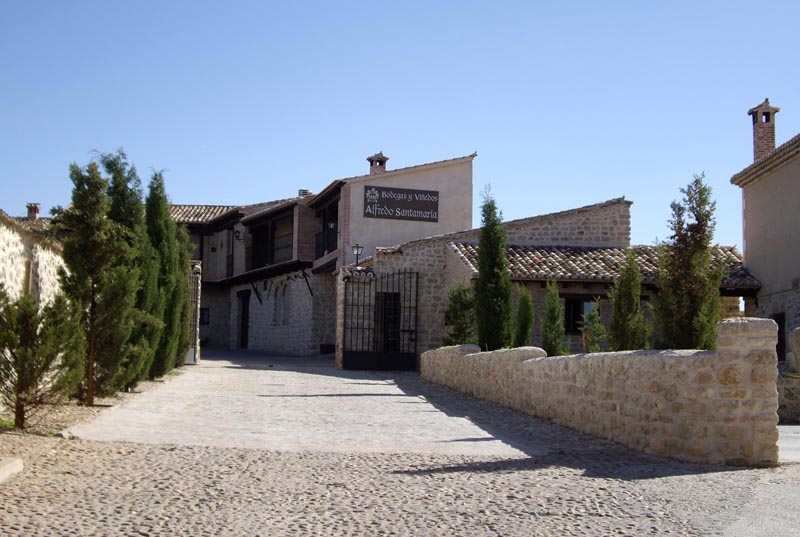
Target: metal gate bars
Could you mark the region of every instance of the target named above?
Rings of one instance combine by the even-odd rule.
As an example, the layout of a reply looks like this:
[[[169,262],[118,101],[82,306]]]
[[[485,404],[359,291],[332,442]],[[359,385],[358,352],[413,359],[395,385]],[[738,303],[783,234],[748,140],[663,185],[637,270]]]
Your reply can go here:
[[[417,370],[417,332],[418,272],[400,270],[378,276],[371,272],[354,272],[345,280],[344,309],[343,368],[369,370]]]

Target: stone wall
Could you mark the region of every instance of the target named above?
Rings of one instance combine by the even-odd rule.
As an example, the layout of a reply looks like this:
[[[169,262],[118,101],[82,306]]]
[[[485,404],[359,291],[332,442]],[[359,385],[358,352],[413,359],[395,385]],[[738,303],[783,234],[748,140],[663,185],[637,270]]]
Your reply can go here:
[[[0,281],[4,286],[10,298],[15,299],[28,292],[38,297],[42,303],[50,301],[60,289],[58,270],[64,265],[60,246],[22,227],[0,210]]]
[[[239,321],[240,309],[238,291],[250,290],[249,305],[248,348],[295,356],[306,356],[318,353],[318,346],[314,345],[312,318],[313,307],[311,291],[302,275],[303,271],[296,271],[291,273],[257,282],[254,289],[250,284],[231,287],[229,300],[232,305],[230,319],[230,345],[233,349],[239,346],[240,329]]]
[[[335,345],[336,339],[336,275],[332,273],[320,273],[313,276],[312,284],[313,294],[313,312],[312,323],[314,330],[314,342],[321,353],[323,348],[327,350]]]
[[[777,385],[779,397],[779,403],[778,414],[781,420],[792,422],[800,422],[800,376],[792,373],[783,373],[779,376]]]
[[[200,324],[200,338],[201,346],[215,348],[227,348],[230,344],[230,317],[231,303],[229,299],[228,291],[214,290],[209,290],[207,287],[202,290],[201,299],[201,309],[208,309],[208,324]]]
[[[758,297],[757,304],[751,311],[751,315],[767,318],[781,314],[785,315],[785,322],[782,328],[784,332],[786,340],[785,350],[787,354],[791,350],[789,345],[788,338],[792,330],[800,326],[800,286],[798,288],[776,293],[768,294],[761,293]],[[781,360],[786,359],[784,355]]]
[[[722,321],[718,326],[717,351],[634,351],[544,358],[544,351],[532,347],[478,354],[475,346],[447,347],[423,353],[421,363],[422,377],[447,387],[647,452],[693,462],[753,466],[774,466],[778,464],[776,325],[772,320],[741,318]]]

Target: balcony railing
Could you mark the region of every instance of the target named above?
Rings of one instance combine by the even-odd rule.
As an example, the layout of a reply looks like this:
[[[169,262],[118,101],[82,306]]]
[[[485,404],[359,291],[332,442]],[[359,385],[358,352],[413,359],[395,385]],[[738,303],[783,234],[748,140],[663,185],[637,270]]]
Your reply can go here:
[[[338,230],[335,228],[332,229],[328,228],[315,234],[315,259],[319,258],[337,249],[338,245]]]

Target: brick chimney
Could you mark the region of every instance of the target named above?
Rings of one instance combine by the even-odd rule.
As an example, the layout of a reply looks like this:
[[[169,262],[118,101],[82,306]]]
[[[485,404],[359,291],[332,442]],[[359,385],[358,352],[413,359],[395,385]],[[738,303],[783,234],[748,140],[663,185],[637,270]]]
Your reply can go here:
[[[370,164],[370,174],[375,174],[384,173],[386,170],[386,162],[390,159],[381,152],[366,158]]]
[[[768,97],[764,102],[752,108],[748,111],[748,115],[752,116],[753,126],[753,136],[754,162],[758,161],[775,149],[775,114],[780,111],[780,108],[771,106]]]
[[[39,217],[40,207],[40,203],[29,203],[26,205],[27,211],[27,220],[37,220]]]

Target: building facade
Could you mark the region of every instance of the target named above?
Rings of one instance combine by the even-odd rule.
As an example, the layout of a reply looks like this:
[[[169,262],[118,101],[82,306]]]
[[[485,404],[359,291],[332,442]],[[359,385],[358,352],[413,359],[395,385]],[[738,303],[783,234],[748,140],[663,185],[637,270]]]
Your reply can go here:
[[[507,236],[507,254],[510,278],[531,295],[535,305],[532,345],[541,345],[542,320],[545,316],[546,282],[552,279],[557,282],[565,319],[565,347],[571,352],[582,352],[582,337],[579,329],[582,316],[598,298],[601,302],[601,319],[607,326],[612,318],[608,292],[624,263],[628,248],[634,250],[643,280],[642,298],[646,301],[655,290],[655,274],[658,264],[658,248],[651,246],[630,246],[630,201],[618,198],[589,206],[503,223]],[[418,272],[415,335],[416,354],[439,347],[447,330],[444,313],[450,289],[458,283],[471,284],[478,276],[477,250],[480,229],[414,241],[393,248],[380,248],[366,266],[377,276],[401,270]],[[720,291],[724,299],[724,317],[739,315],[739,297],[754,297],[760,284],[743,266],[740,254],[733,247],[720,247],[714,251],[712,265],[725,267],[725,274]],[[347,300],[338,320],[337,362],[346,367],[347,352],[354,347],[350,342],[359,340],[351,335],[353,321],[348,319]],[[353,281],[365,277],[352,270],[342,276],[341,287],[354,286]]]
[[[752,117],[754,162],[731,178],[731,183],[740,187],[742,191],[743,250],[744,266],[761,282],[762,286],[755,300],[747,302],[746,315],[771,318],[779,325],[778,360],[784,360],[788,352],[787,334],[800,325],[800,198],[800,133],[777,148],[775,141],[775,118],[780,109],[771,105],[768,99],[747,112]]]
[[[301,189],[297,197],[246,206],[217,206],[173,205],[172,218],[188,227],[195,249],[193,257],[203,264],[202,305],[200,317],[200,340],[206,346],[257,349],[289,355],[308,355],[333,352],[336,341],[336,275],[341,267],[359,260],[371,257],[377,247],[388,247],[421,238],[469,229],[472,221],[472,162],[477,154],[393,170],[387,170],[388,157],[379,153],[368,158],[369,174],[334,180],[317,195]]]
[[[0,282],[11,299],[16,299],[26,292],[38,298],[42,304],[50,300],[60,291],[59,269],[64,266],[61,247],[58,243],[48,238],[44,233],[49,227],[49,219],[39,217],[39,204],[33,203],[27,205],[27,216],[23,218],[13,218],[0,210]]]

